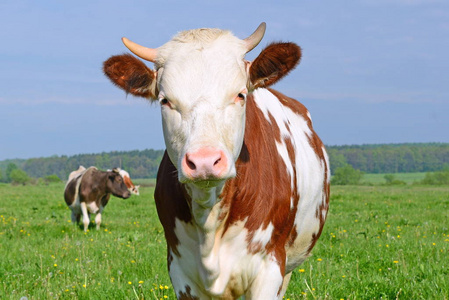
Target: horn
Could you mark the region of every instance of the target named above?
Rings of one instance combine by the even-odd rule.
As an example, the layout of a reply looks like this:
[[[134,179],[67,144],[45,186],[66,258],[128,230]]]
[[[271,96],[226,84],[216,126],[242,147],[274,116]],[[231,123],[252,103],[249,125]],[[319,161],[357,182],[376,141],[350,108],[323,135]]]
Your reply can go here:
[[[148,48],[135,43],[128,39],[124,37],[123,36],[122,41],[127,48],[133,53],[139,57],[145,60],[152,61],[150,62],[155,62],[157,55],[157,49]]]
[[[263,37],[266,29],[266,23],[264,22],[262,22],[254,32],[253,34],[252,34],[244,40],[246,43],[247,48],[247,52],[249,52],[253,49],[259,44]]]

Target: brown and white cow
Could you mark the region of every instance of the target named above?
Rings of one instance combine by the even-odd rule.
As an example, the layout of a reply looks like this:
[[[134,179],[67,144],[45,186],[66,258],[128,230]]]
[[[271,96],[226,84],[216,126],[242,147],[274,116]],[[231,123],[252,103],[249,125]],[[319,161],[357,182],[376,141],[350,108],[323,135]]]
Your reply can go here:
[[[283,299],[292,271],[308,257],[321,233],[327,215],[329,199],[329,164],[325,148],[313,128],[309,112],[301,103],[269,88],[296,67],[301,57],[301,49],[295,43],[274,43],[267,46],[253,62],[246,61],[243,57],[259,43],[265,33],[265,22],[251,36],[243,40],[236,38],[231,32],[217,29],[200,29],[181,32],[170,41],[157,49],[146,48],[123,38],[125,45],[136,55],[155,64],[155,70],[150,69],[141,61],[129,54],[113,56],[104,63],[104,71],[114,84],[132,94],[160,102],[165,142],[167,148],[158,171],[155,198],[159,217],[164,229],[168,248],[167,261],[171,280],[178,299],[234,299],[244,295],[246,299]]]
[[[108,203],[111,194],[117,197],[125,199],[130,197],[130,193],[121,176],[117,170],[107,171],[100,171],[94,167],[85,168],[81,166],[79,169],[71,173],[65,187],[64,197],[66,203],[72,211],[72,222],[78,224],[82,214],[83,218],[84,231],[87,231],[90,220],[90,213],[96,214],[95,221],[97,230],[100,228],[102,211]]]

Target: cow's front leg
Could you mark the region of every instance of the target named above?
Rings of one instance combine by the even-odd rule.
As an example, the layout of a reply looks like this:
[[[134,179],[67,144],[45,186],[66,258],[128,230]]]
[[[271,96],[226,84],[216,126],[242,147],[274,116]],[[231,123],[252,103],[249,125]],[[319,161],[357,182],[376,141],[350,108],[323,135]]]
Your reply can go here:
[[[283,276],[281,273],[280,267],[278,263],[274,261],[270,260],[262,263],[263,264],[262,268],[258,272],[257,276],[251,285],[246,295],[246,300],[269,300],[282,299],[281,293],[281,289],[283,284]]]
[[[90,222],[90,217],[88,212],[86,203],[85,202],[81,202],[81,204],[80,204],[83,217],[83,219],[84,231],[87,232],[88,226]]]

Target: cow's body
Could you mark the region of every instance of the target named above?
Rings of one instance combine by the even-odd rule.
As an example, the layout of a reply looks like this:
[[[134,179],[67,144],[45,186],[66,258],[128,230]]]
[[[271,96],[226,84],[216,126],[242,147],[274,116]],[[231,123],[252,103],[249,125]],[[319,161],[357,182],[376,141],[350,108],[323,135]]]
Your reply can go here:
[[[134,185],[134,183],[132,181],[128,172],[122,169],[118,168],[120,174],[124,180],[125,183],[128,188],[128,189],[132,194],[139,195],[139,189],[140,185]]]
[[[251,63],[241,60],[241,51],[249,51],[258,43],[260,28],[242,45],[237,39],[227,36],[227,32],[207,29],[184,32],[162,47],[150,51],[134,46],[125,39],[125,44],[137,55],[156,63],[156,71],[150,70],[128,56],[113,57],[105,63],[105,73],[114,83],[135,95],[159,100],[162,106],[164,133],[167,148],[158,171],[155,198],[159,217],[164,229],[168,247],[167,263],[171,279],[178,299],[235,299],[243,295],[248,299],[281,299],[287,287],[292,271],[307,258],[320,235],[327,215],[329,196],[329,163],[323,144],[314,131],[309,113],[301,103],[267,88],[295,67],[300,57],[300,47],[290,43],[271,44]]]
[[[155,197],[159,215],[165,230],[169,249],[169,269],[174,286],[179,287],[178,295],[189,295],[204,299],[216,294],[231,299],[250,290],[251,299],[272,299],[268,295],[276,295],[285,275],[289,276],[290,272],[306,259],[319,236],[323,227],[328,207],[328,159],[322,143],[313,130],[308,111],[298,102],[271,90],[257,89],[247,101],[247,119],[244,145],[236,164],[238,177],[227,181],[223,191],[217,195],[209,195],[222,200],[210,207],[192,204],[191,198],[177,178],[177,171],[166,154],[162,160],[158,176]]]
[[[72,211],[72,222],[78,224],[80,220],[81,214],[83,217],[84,231],[87,231],[90,220],[90,213],[96,214],[95,220],[97,229],[100,229],[102,211],[108,203],[111,195],[125,199],[129,197],[130,193],[124,183],[122,178],[117,171],[111,171],[103,172],[94,167],[86,169],[82,166],[76,171],[72,172],[69,176],[65,189],[64,196],[66,203]]]

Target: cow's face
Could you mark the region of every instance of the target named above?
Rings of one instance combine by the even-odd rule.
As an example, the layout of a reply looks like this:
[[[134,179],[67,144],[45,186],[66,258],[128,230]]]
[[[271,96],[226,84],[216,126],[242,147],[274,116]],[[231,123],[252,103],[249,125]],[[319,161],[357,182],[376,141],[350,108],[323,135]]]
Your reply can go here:
[[[243,142],[248,76],[247,65],[243,59],[246,50],[243,42],[226,31],[225,35],[213,36],[213,41],[205,45],[194,43],[184,43],[173,46],[169,43],[163,46],[160,52],[164,63],[158,70],[157,86],[158,90],[157,99],[161,106],[165,142],[170,159],[177,168],[180,181],[218,181],[235,176],[235,167],[234,163],[237,159]]]
[[[121,175],[115,170],[111,171],[109,171],[107,175],[107,191],[113,194],[114,196],[125,199],[130,198],[131,194],[126,185]]]
[[[180,182],[192,182],[198,185],[215,185],[236,174],[235,163],[239,155],[243,142],[245,126],[245,114],[247,94],[255,88],[269,86],[289,72],[299,61],[300,51],[298,46],[289,43],[269,45],[252,64],[244,60],[245,54],[257,45],[261,39],[265,30],[265,24],[263,23],[250,37],[244,40],[238,39],[229,32],[216,29],[201,29],[182,32],[169,42],[158,49],[151,49],[140,46],[124,38],[125,45],[137,55],[155,63],[156,71],[149,69],[140,61],[129,55],[113,56],[104,63],[104,72],[116,85],[135,95],[149,98],[160,102],[162,115],[164,136],[168,154],[172,162],[178,168],[178,174]]]

